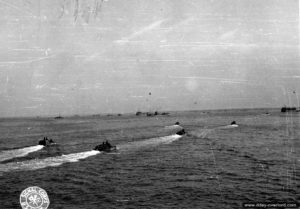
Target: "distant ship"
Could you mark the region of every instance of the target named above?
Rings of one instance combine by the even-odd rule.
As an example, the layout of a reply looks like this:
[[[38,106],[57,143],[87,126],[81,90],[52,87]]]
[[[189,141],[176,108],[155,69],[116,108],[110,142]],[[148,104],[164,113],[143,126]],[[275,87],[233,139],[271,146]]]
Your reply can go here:
[[[60,116],[58,116],[53,119],[63,119],[63,117],[59,115]]]
[[[295,107],[282,107],[281,110],[281,112],[300,112],[300,111],[299,107],[298,109]]]

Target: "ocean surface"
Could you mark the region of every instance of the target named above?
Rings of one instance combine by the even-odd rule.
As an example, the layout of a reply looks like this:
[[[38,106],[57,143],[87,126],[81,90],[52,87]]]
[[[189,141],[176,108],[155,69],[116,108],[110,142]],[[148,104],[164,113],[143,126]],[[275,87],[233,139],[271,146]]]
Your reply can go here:
[[[300,180],[299,158],[300,112],[280,113],[280,109],[252,109],[250,110],[190,111],[184,112],[171,112],[170,115],[149,117],[132,115],[112,116],[103,115],[80,117],[67,117],[59,120],[52,118],[16,118],[0,119],[0,208],[20,208],[19,198],[22,191],[30,186],[38,186],[47,191],[50,201],[50,209],[133,208],[193,208],[206,209],[243,208],[243,203],[252,202],[299,202]],[[95,146],[107,140],[118,148],[118,152],[102,153],[92,150]],[[46,147],[36,144],[45,136],[52,138],[58,145]],[[178,121],[188,134],[181,137],[173,132],[176,128],[173,124]],[[230,126],[231,121],[237,121],[238,127]]]

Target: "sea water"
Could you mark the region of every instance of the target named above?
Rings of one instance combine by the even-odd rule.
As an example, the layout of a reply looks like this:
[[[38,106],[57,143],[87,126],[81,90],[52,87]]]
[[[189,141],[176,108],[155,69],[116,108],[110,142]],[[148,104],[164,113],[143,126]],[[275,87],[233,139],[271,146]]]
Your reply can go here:
[[[19,197],[22,191],[30,186],[39,186],[47,191],[50,201],[50,208],[191,208],[242,208],[245,202],[295,202],[299,196],[299,128],[300,120],[299,113],[281,113],[276,109],[257,109],[255,110],[235,110],[172,112],[169,116],[159,116],[151,117],[130,115],[116,116],[67,117],[60,120],[49,118],[18,118],[0,119],[0,208],[20,208]],[[107,140],[118,148],[117,152],[103,153],[91,150],[97,145]],[[45,136],[53,139],[58,145],[45,148],[36,144]],[[176,121],[187,131],[187,135],[180,136],[170,132]],[[239,126],[230,126],[231,121],[236,121]]]

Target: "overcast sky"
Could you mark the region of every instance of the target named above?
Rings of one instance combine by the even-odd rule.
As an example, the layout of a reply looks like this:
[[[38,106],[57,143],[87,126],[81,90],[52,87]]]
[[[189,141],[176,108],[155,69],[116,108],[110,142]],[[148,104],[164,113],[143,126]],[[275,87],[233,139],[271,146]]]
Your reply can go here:
[[[300,90],[299,45],[299,0],[92,0],[88,1],[76,0],[0,0],[0,117],[13,116],[61,115],[134,112],[138,110],[149,111],[242,108],[271,107],[279,107],[283,105],[296,105]]]

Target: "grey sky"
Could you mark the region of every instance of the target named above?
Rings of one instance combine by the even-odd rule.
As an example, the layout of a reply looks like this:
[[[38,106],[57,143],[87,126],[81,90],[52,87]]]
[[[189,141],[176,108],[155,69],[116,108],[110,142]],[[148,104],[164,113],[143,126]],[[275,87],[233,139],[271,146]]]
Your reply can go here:
[[[92,0],[88,1],[78,0],[0,0],[0,55],[0,116],[26,116],[68,114],[87,114],[117,112],[126,112],[162,110],[174,110],[267,107],[279,107],[283,105],[297,105],[297,97],[300,91],[299,50],[299,0]]]

